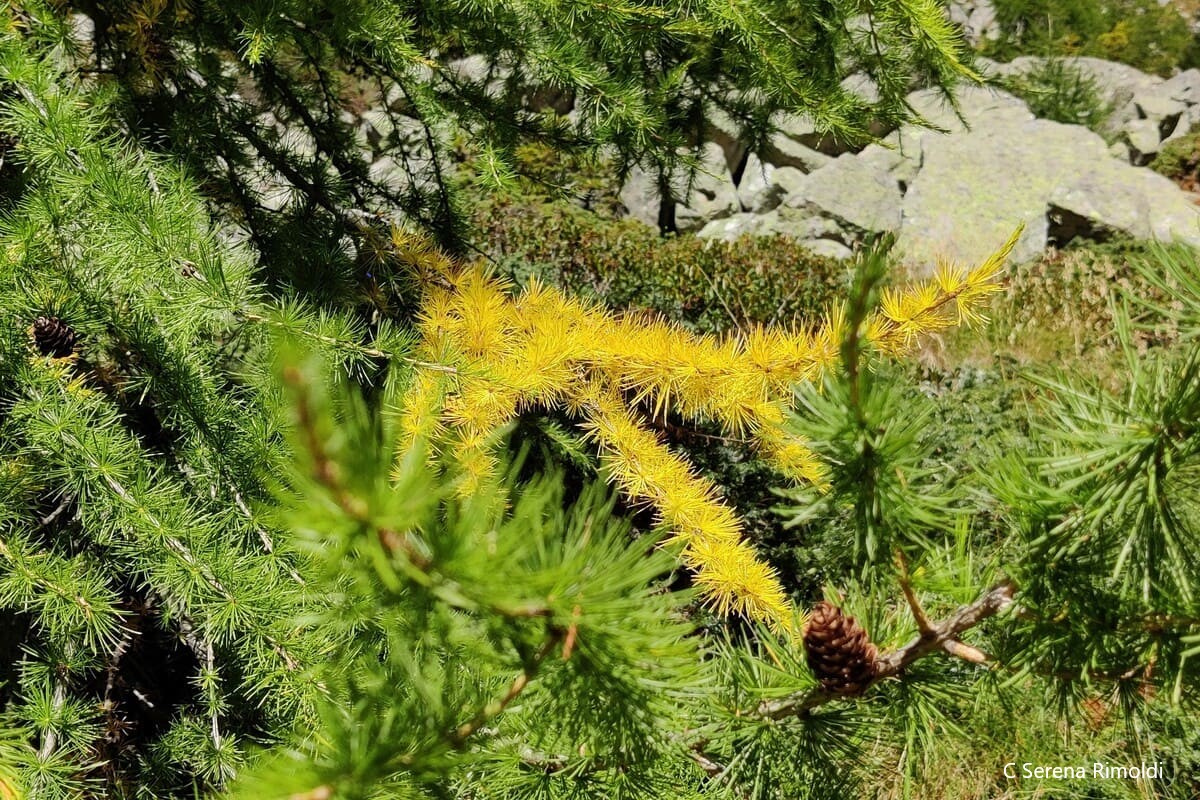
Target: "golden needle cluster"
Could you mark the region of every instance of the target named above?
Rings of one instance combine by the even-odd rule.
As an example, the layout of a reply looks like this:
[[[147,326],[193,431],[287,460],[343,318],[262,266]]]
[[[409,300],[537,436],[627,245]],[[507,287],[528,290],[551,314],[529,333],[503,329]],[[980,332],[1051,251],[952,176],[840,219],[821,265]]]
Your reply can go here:
[[[790,480],[822,483],[822,465],[811,450],[783,427],[795,383],[813,380],[837,362],[846,326],[844,309],[835,306],[818,325],[805,331],[758,327],[743,336],[718,338],[693,334],[660,320],[615,315],[534,281],[519,290],[475,265],[459,265],[418,241],[397,232],[396,248],[426,275],[414,379],[397,412],[407,438],[426,440],[455,460],[464,474],[464,492],[495,470],[496,432],[526,409],[561,409],[575,417],[598,451],[611,481],[631,500],[651,505],[711,606],[721,613],[739,613],[782,629],[792,629],[795,617],[776,575],[743,538],[740,521],[713,485],[668,447],[646,426],[646,420],[670,411],[689,420],[717,422],[728,435],[744,439]],[[1016,240],[1015,236],[974,270],[942,266],[931,280],[884,293],[879,306],[864,323],[864,336],[879,353],[893,358],[907,354],[922,335],[978,320],[983,300],[1000,289],[998,274]]]

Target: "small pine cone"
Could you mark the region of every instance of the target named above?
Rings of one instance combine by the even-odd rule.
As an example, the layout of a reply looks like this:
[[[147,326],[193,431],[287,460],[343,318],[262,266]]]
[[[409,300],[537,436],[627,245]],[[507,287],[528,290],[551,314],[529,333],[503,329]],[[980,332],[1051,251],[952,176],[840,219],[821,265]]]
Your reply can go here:
[[[32,327],[34,343],[41,354],[51,356],[55,358],[66,358],[74,353],[78,337],[74,329],[57,317],[48,317],[42,316],[37,318]]]
[[[875,677],[878,652],[867,633],[852,616],[848,616],[838,607],[826,601],[816,603],[804,630],[804,640],[807,656],[807,662],[825,691],[846,696],[858,695],[865,691]]]

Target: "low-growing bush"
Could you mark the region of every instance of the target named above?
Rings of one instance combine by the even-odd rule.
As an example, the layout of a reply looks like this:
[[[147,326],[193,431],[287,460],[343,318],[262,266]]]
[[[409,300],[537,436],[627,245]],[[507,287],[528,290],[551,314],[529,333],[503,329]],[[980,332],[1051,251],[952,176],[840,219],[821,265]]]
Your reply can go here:
[[[510,201],[494,201],[480,206],[476,215],[483,242],[506,274],[520,281],[534,275],[569,292],[600,301],[612,308],[655,313],[699,332],[738,330],[754,324],[788,324],[797,319],[811,319],[844,293],[848,271],[843,262],[812,253],[797,242],[784,237],[747,237],[731,243],[685,236],[664,236],[636,221],[607,219],[563,202],[521,203]]]
[[[1200,126],[1194,126],[1188,133],[1165,144],[1149,166],[1154,170],[1173,180],[1186,190],[1194,192],[1200,191]]]
[[[1187,67],[1193,56],[1193,37],[1187,21],[1177,8],[1170,4],[1163,5],[1154,0],[1081,0],[1077,3],[1058,0],[995,0],[995,7],[999,36],[984,45],[984,54],[1005,61],[1021,54],[1091,56],[1122,62],[1145,71],[1166,76],[1179,67]]]
[[[1094,79],[1069,63],[1056,59],[1048,59],[1032,70],[1001,81],[1004,88],[1026,101],[1030,109],[1037,117],[1067,124],[1083,125],[1097,131],[1113,110],[1106,104]]]

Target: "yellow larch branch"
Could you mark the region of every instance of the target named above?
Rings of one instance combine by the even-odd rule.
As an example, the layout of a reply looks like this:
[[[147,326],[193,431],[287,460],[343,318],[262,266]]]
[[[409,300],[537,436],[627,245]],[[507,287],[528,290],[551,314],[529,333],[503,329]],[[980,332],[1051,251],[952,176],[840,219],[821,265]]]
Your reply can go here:
[[[691,420],[716,422],[731,436],[750,437],[763,457],[791,480],[825,485],[823,466],[810,448],[784,427],[794,384],[815,380],[838,363],[847,326],[845,306],[833,306],[816,329],[790,330],[756,327],[739,337],[696,336],[663,321],[632,316],[619,317],[534,281],[522,293],[476,266],[459,266],[420,240],[397,233],[396,246],[408,254],[427,287],[416,327],[420,337],[413,383],[396,408],[404,443],[425,439],[456,460],[463,476],[460,491],[469,492],[495,470],[496,433],[519,413],[535,408],[560,409],[583,420],[584,433],[596,446],[613,482],[629,497],[654,508],[710,606],[722,613],[738,613],[790,630],[795,618],[776,575],[743,539],[740,521],[713,486],[642,426],[631,409],[648,406],[657,418],[673,412]],[[1021,234],[1019,230],[986,262],[970,270],[941,265],[932,279],[883,294],[879,308],[864,322],[864,335],[882,355],[897,357],[909,352],[920,336],[982,319],[980,309],[988,297],[1001,289],[998,272]],[[444,365],[440,372],[421,365]]]
[[[773,569],[759,559],[753,548],[742,540],[740,523],[734,511],[718,499],[716,486],[695,474],[686,461],[671,452],[649,432],[641,427],[615,397],[593,407],[584,429],[600,450],[602,460],[615,482],[632,498],[647,502],[657,509],[660,522],[674,532],[671,541],[683,543],[682,561],[694,571],[694,579],[711,607],[721,614],[739,613],[789,630],[793,616],[786,595]]]

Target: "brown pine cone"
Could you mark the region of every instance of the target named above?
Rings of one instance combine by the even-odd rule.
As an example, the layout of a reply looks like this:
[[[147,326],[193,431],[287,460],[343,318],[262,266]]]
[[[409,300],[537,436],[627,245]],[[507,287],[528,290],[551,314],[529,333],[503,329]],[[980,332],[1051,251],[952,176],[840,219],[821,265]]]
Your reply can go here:
[[[804,630],[804,641],[809,665],[825,691],[846,696],[858,695],[865,691],[875,678],[878,652],[867,633],[853,617],[845,615],[840,608],[826,601],[816,603]]]
[[[76,332],[72,328],[57,317],[51,317],[41,316],[36,319],[32,327],[34,343],[41,354],[51,356],[55,358],[66,358],[74,353],[78,338]]]

